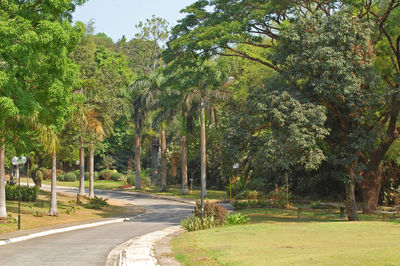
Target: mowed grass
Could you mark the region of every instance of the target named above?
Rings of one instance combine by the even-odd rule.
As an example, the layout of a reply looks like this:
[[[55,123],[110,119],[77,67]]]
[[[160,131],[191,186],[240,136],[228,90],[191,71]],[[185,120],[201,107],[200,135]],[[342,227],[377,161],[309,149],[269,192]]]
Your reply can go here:
[[[28,229],[63,224],[84,221],[96,220],[102,218],[106,218],[115,216],[124,213],[127,209],[121,205],[123,204],[113,202],[109,205],[100,210],[91,209],[85,204],[77,204],[74,200],[77,198],[61,194],[57,195],[59,215],[57,217],[47,216],[50,205],[49,197],[51,193],[40,191],[36,202],[21,202],[21,229]],[[18,216],[18,201],[6,201],[7,210],[7,214],[12,216],[16,220]],[[15,221],[12,223],[4,224],[0,224],[0,234],[17,230],[17,222]],[[39,218],[38,215],[42,215]]]
[[[122,181],[113,181],[99,180],[95,180],[94,183],[94,188],[97,189],[111,190],[115,190],[119,189],[120,186],[122,186],[126,185],[126,183]],[[77,180],[78,181],[69,182],[57,181],[57,186],[74,187],[79,187],[79,181]],[[45,180],[41,183],[49,185],[51,184],[51,180]],[[89,188],[89,181],[85,179],[85,188]]]
[[[196,188],[191,191],[189,190],[189,194],[182,194],[182,190],[180,186],[172,185],[174,186],[168,186],[167,192],[162,192],[160,191],[160,187],[156,186],[153,186],[148,188],[144,188],[141,192],[145,192],[159,195],[174,196],[184,198],[197,200],[200,199],[200,189]],[[227,195],[226,191],[210,190],[207,189],[207,195],[204,199],[211,200],[223,200],[228,198]],[[132,191],[136,191],[138,190],[134,190]]]
[[[322,210],[310,210],[303,212],[303,220],[297,221],[297,212],[293,210],[265,209],[249,209],[241,212],[247,214],[251,219],[249,224],[237,226],[225,226],[208,230],[185,233],[172,240],[172,248],[177,259],[185,265],[400,265],[400,222],[382,222],[380,216],[359,216],[364,221],[356,222],[348,222],[338,217],[338,213],[329,214]]]

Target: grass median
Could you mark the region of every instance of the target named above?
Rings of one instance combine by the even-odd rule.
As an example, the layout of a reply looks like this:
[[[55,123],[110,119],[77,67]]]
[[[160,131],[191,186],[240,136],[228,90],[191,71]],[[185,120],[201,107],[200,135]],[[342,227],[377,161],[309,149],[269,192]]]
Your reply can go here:
[[[77,222],[95,220],[112,217],[125,213],[126,209],[121,202],[113,201],[109,201],[110,205],[108,205],[99,210],[92,209],[86,204],[76,204],[76,197],[61,194],[57,194],[58,208],[59,215],[55,217],[47,215],[50,205],[50,192],[39,191],[37,202],[21,202],[21,229],[29,229]],[[13,218],[10,224],[0,224],[0,234],[17,230],[18,205],[18,201],[7,201],[6,203],[8,215]]]
[[[374,215],[360,215],[361,222],[348,222],[339,218],[339,214],[335,212],[331,214],[323,210],[304,210],[301,221],[297,221],[297,214],[296,210],[274,209],[248,209],[241,212],[249,215],[251,219],[249,224],[237,226],[225,226],[208,230],[186,233],[179,236],[172,241],[172,248],[177,259],[185,265],[398,265],[400,258],[400,223],[394,220],[387,222],[382,222],[380,216]]]

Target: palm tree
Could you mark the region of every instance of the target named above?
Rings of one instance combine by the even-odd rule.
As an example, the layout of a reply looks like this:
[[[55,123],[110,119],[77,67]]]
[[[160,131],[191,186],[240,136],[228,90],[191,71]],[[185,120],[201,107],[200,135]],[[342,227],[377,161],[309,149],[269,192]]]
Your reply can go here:
[[[46,125],[38,123],[36,126],[40,141],[42,143],[44,151],[50,155],[52,159],[51,178],[51,199],[49,213],[50,216],[57,216],[58,214],[57,204],[56,183],[56,170],[57,172],[56,164],[57,160],[56,155],[56,151],[59,149],[60,141],[57,134],[56,129],[51,126]]]
[[[135,189],[141,190],[140,176],[140,172],[141,160],[140,156],[141,144],[141,139],[144,127],[144,124],[150,110],[150,106],[151,106],[158,91],[158,76],[156,72],[152,72],[135,80],[129,87],[129,91],[133,96],[132,105],[133,103],[134,113],[133,118],[135,126],[136,133],[135,134],[135,172],[136,176]]]
[[[89,151],[89,198],[94,198],[94,145],[94,141],[97,140],[103,140],[106,136],[103,123],[99,120],[99,116],[96,112],[94,108],[90,108],[92,109],[88,109],[85,113],[86,120],[87,122],[87,126],[89,133],[91,140],[90,138]]]

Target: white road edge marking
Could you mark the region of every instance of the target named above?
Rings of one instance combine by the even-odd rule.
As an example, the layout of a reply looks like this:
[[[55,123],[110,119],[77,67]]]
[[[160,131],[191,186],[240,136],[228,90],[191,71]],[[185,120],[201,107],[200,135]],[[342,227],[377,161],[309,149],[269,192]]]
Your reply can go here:
[[[19,242],[35,238],[51,235],[59,233],[67,232],[76,230],[89,228],[104,225],[118,223],[123,222],[127,219],[125,218],[122,218],[118,219],[114,219],[109,221],[99,222],[68,227],[51,230],[35,233],[24,236],[9,239],[1,240],[0,241],[0,246]]]

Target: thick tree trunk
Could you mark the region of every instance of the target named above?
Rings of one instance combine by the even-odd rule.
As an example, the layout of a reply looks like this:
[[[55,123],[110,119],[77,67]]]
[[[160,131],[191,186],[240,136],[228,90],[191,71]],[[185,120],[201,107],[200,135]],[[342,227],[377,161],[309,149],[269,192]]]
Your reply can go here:
[[[151,163],[152,167],[151,176],[151,182],[153,185],[156,184],[156,183],[158,179],[158,154],[159,148],[160,146],[159,141],[157,138],[153,137],[152,140],[152,144]]]
[[[81,141],[80,154],[80,169],[79,186],[79,190],[78,197],[84,196],[85,194],[85,189],[84,185],[85,185],[84,179],[85,169],[85,153],[83,143],[83,141]]]
[[[181,162],[182,188],[182,194],[188,194],[188,187],[187,168],[187,145],[186,136],[183,135],[181,140],[182,146]]]
[[[201,192],[204,197],[207,195],[206,190],[206,139],[205,120],[204,103],[202,98],[201,103],[200,121],[201,123],[201,178],[200,176],[201,182]]]
[[[351,166],[348,170],[349,179],[350,179],[346,184],[346,206],[347,216],[349,221],[358,221],[357,208],[356,200],[355,195],[355,179],[354,172],[355,162],[353,162]]]
[[[363,203],[363,214],[371,214],[375,212],[378,206],[379,195],[382,186],[383,178],[381,171],[379,169],[374,171],[372,170],[366,172],[363,178],[360,183],[361,192]]]
[[[94,147],[93,143],[90,144],[89,161],[89,198],[94,198]]]
[[[140,162],[141,158],[140,151],[141,153],[140,144],[140,138],[139,134],[136,134],[135,139],[135,170],[136,178],[135,185],[135,189],[140,190],[141,190],[141,182],[140,177],[141,167]]]
[[[162,192],[166,192],[167,190],[167,178],[166,159],[166,136],[164,128],[164,124],[163,123],[161,134],[161,176],[161,190]]]
[[[5,147],[4,140],[3,138],[0,148],[0,224],[2,220],[3,221],[7,221],[8,218],[6,208],[6,203],[5,184]]]
[[[127,171],[131,171],[133,168],[133,157],[131,154],[128,159],[127,167]]]
[[[49,214],[51,216],[57,216],[58,214],[57,205],[56,178],[56,153],[54,150],[52,153],[52,160],[51,179],[51,198]]]

